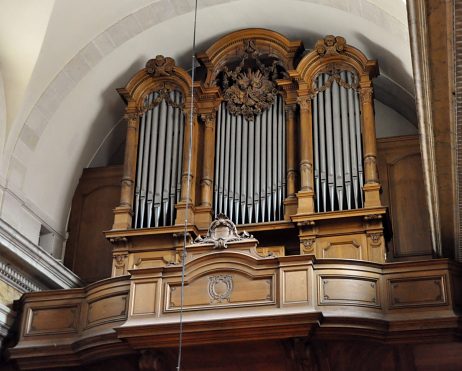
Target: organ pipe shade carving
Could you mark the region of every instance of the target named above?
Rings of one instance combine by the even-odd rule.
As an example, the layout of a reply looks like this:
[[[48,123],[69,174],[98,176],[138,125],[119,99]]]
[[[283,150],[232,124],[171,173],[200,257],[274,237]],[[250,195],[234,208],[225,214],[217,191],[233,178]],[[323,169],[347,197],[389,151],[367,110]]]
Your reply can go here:
[[[176,215],[175,204],[180,200],[184,122],[184,115],[181,108],[183,104],[182,94],[178,91],[162,91],[152,93],[146,97],[144,104],[146,110],[140,118],[140,131],[139,136],[137,170],[134,203],[134,228],[145,228],[174,225]]]
[[[216,216],[221,213],[226,214],[235,224],[256,223],[282,220],[284,217],[283,202],[286,195],[286,135],[283,99],[278,95],[275,101],[269,109],[254,117],[253,121],[249,121],[242,115],[232,115],[227,108],[226,103],[222,103],[218,111],[216,129],[215,173],[214,178],[214,198],[213,205]]]
[[[316,200],[315,208],[317,212],[354,209],[363,207],[364,202],[362,188],[364,184],[361,126],[361,116],[359,98],[357,90],[357,77],[353,72],[343,71],[335,75],[324,73],[320,74],[316,77],[313,90],[317,93],[313,100],[313,141],[314,163],[314,177]]]

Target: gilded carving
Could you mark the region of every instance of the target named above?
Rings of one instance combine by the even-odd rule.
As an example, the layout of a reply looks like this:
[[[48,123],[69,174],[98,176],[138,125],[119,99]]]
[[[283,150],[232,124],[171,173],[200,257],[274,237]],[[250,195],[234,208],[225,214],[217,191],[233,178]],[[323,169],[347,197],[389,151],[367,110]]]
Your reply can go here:
[[[235,242],[248,239],[253,239],[253,236],[244,231],[240,234],[238,233],[235,225],[227,216],[223,214],[219,214],[215,220],[211,224],[205,237],[198,236],[194,242],[194,244],[213,244],[215,248],[220,249],[226,249],[229,242]]]
[[[238,66],[231,70],[226,65],[223,69],[222,86],[224,94],[223,98],[227,105],[227,110],[235,116],[242,115],[249,121],[253,121],[255,116],[261,113],[271,107],[275,100],[278,93],[275,82],[279,78],[278,66],[282,66],[279,61],[273,60],[269,65],[265,65],[261,60],[263,55],[256,48],[256,44],[254,40],[246,40],[243,56]],[[246,65],[247,60],[247,68],[245,71]]]
[[[323,39],[321,39],[316,42],[315,47],[316,52],[321,56],[333,55],[345,52],[346,42],[345,38],[338,36],[328,35]]]
[[[154,59],[150,59],[146,64],[146,69],[147,73],[155,77],[164,76],[170,76],[172,73],[175,66],[175,61],[169,57],[165,57],[161,55],[157,55]]]
[[[218,275],[209,277],[208,290],[209,295],[211,304],[216,303],[230,302],[230,298],[233,288],[233,280],[231,275]]]

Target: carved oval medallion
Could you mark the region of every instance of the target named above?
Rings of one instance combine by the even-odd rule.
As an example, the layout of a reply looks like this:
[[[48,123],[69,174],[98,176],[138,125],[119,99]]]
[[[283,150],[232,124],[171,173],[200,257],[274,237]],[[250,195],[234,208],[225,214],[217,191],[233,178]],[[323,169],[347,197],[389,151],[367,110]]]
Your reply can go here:
[[[233,288],[233,281],[231,275],[218,275],[216,276],[210,276],[209,278],[208,291],[211,303],[217,303],[230,302],[230,298]]]

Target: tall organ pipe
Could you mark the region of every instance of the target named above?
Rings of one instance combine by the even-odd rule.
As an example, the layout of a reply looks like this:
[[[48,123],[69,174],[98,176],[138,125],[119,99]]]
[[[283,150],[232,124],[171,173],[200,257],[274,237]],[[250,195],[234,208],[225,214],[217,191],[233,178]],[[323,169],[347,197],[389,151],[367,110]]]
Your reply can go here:
[[[332,211],[362,207],[363,203],[362,187],[364,182],[363,177],[362,148],[359,101],[357,92],[352,88],[341,86],[345,84],[353,86],[355,80],[352,72],[342,71],[339,75],[342,84],[338,83],[336,79],[331,78],[331,85],[328,84],[330,76],[326,74],[320,74],[315,81],[315,85],[319,91],[313,101],[314,160],[315,188],[317,200],[316,205],[317,211]]]
[[[135,193],[135,207],[134,228],[140,228],[173,225],[175,217],[175,203],[178,202],[181,189],[181,170],[184,117],[180,109],[163,100],[154,107],[145,112],[140,119],[140,135],[138,149],[138,157]],[[168,102],[174,102],[175,106],[181,105],[182,96],[178,91],[170,92]],[[145,104],[149,106],[159,98],[159,93],[153,92],[147,98]]]
[[[274,105],[251,121],[246,120],[243,116],[235,116],[227,112],[225,103],[221,104],[217,122],[216,139],[215,173],[214,177],[215,185],[214,199],[215,215],[225,212],[234,222],[240,224],[281,220],[283,216],[283,204],[285,192],[285,120],[282,100],[279,96]]]

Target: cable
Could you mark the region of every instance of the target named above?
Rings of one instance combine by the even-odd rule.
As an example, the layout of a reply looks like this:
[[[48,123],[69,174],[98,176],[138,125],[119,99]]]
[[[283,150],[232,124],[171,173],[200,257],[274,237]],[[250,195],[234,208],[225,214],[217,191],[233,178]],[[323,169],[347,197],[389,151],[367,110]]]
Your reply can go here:
[[[194,87],[195,73],[196,59],[195,55],[196,51],[196,38],[197,16],[197,10],[198,0],[195,0],[194,14],[193,33],[192,53],[191,86],[191,102],[190,106],[189,129],[188,158],[187,177],[188,177],[187,186],[185,210],[182,257],[181,255],[182,266],[180,300],[180,320],[178,350],[177,371],[181,370],[183,335],[183,316],[184,294],[185,265],[186,257],[186,246],[188,222],[188,216],[190,195],[192,148],[193,126],[194,104]]]

